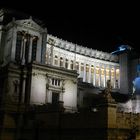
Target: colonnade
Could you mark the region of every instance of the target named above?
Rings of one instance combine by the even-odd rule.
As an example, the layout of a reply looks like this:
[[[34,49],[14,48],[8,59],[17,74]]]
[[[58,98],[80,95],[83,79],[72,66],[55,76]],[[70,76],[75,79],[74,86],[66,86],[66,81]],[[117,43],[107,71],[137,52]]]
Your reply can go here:
[[[79,78],[83,78],[83,82],[92,83],[94,86],[99,87],[106,87],[107,80],[110,80],[111,82],[112,88],[119,88],[120,86],[120,73],[119,66],[114,64],[114,65],[107,63],[106,65],[105,61],[102,61],[102,63],[92,62],[93,63],[84,62],[84,63],[72,60],[66,59],[62,57],[58,58],[58,57],[56,54],[54,57],[53,65],[61,67],[68,69],[75,70],[79,73]]]

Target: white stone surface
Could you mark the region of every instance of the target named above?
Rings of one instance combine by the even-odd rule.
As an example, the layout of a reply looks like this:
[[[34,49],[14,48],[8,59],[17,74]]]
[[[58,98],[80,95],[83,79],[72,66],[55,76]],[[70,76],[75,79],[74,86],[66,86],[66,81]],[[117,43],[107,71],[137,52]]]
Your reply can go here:
[[[74,110],[77,106],[77,83],[73,82],[75,81],[70,80],[66,80],[65,83],[65,93],[64,91],[63,96],[64,106],[67,108],[72,107]]]
[[[36,71],[35,72],[36,74],[32,76],[31,86],[31,90],[30,103],[33,104],[45,104],[46,96],[46,81],[45,76],[44,76],[38,73],[40,72]]]

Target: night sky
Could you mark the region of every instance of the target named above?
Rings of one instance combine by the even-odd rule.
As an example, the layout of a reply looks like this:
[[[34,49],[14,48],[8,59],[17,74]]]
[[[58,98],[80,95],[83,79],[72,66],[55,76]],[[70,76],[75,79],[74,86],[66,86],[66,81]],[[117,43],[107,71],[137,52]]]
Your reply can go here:
[[[108,1],[104,2],[98,0],[98,2],[92,1],[83,1],[85,2],[77,1],[61,1],[57,2],[52,0],[48,2],[44,0],[45,1],[36,1],[28,0],[16,2],[9,2],[5,0],[1,1],[1,7],[15,9],[28,14],[42,21],[43,21],[43,25],[47,27],[48,33],[63,39],[86,47],[95,49],[108,52],[111,52],[117,49],[118,46],[122,44],[127,44],[138,50],[140,43],[140,23],[139,19],[140,15],[140,9],[138,3],[118,2],[113,1],[113,2]]]

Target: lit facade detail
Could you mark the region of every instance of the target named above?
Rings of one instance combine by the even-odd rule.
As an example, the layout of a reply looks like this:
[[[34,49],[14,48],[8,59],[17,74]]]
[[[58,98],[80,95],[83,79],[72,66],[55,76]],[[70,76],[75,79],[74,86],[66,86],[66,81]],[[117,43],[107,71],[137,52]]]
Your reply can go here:
[[[118,70],[119,72],[119,67],[118,60],[117,56],[115,56],[105,52],[102,52],[95,50],[83,47],[83,46],[76,45],[72,43],[68,42],[48,34],[47,41],[48,39],[47,44],[46,55],[53,47],[53,53],[54,65],[56,66],[66,68],[64,69],[76,70],[79,75],[78,77],[83,79],[83,82],[91,83],[94,85],[92,86],[101,87],[106,87],[106,84],[107,80],[111,80],[111,82],[112,88],[117,89],[121,86],[119,86],[120,76]],[[54,42],[56,43],[54,45],[50,44],[50,40]],[[57,59],[56,61],[56,57],[57,55]],[[56,62],[57,60],[59,63]],[[48,62],[47,59],[46,62]],[[117,69],[117,74],[116,72]]]
[[[5,28],[7,32],[5,37],[3,40],[5,41],[3,46],[0,46],[0,51],[2,55],[0,57],[0,61],[4,63],[2,63],[2,68],[12,62],[14,65],[21,66],[27,70],[28,66],[32,65],[31,71],[28,70],[30,76],[24,76],[30,78],[24,79],[22,83],[22,87],[23,101],[27,98],[25,94],[27,89],[31,89],[28,92],[30,96],[29,100],[30,104],[40,104],[55,103],[59,101],[63,101],[65,109],[76,111],[77,107],[77,99],[79,79],[81,79],[80,83],[81,82],[92,85],[94,89],[100,90],[100,88],[105,89],[107,80],[111,80],[111,84],[113,89],[119,90],[120,84],[120,75],[119,71],[120,67],[118,60],[118,57],[109,53],[103,52],[74,44],[63,40],[48,34],[46,29],[44,29],[41,27],[31,19],[27,19],[23,20],[15,20],[6,25]],[[20,74],[16,73],[14,78],[9,78],[10,80],[8,84],[12,87],[14,82],[19,80]],[[8,93],[12,97],[15,91]],[[18,92],[18,89],[14,90]],[[7,42],[4,40],[8,40]]]

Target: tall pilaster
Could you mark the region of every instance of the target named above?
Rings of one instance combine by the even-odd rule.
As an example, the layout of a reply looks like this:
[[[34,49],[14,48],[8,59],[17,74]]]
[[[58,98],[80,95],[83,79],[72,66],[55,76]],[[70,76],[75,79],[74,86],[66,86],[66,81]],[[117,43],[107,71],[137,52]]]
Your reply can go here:
[[[42,38],[41,34],[38,38],[37,43],[36,56],[36,60],[37,62],[41,62],[41,48],[42,42]]]
[[[30,41],[29,48],[28,60],[29,64],[31,62],[32,52],[32,43],[33,39],[31,35],[30,37]]]
[[[23,62],[21,62],[23,66],[25,63],[25,51],[26,43],[27,39],[25,37],[23,40],[22,53],[21,60]]]
[[[47,35],[47,28],[45,28],[44,32],[42,34],[42,42],[41,49],[42,47],[41,52],[41,63],[45,64],[46,60],[46,49]]]
[[[51,90],[47,90],[47,103],[52,103],[52,91]]]
[[[16,43],[17,31],[16,27],[13,27],[12,31],[13,29],[12,34],[12,42],[11,55],[11,61],[15,61],[15,57],[16,47]]]

